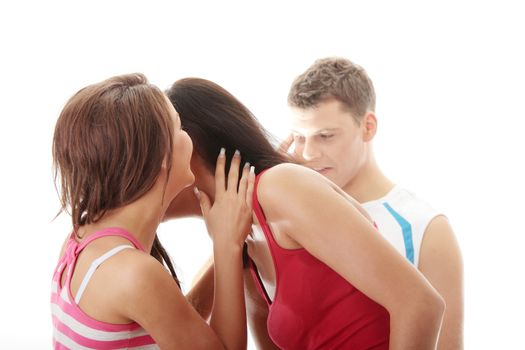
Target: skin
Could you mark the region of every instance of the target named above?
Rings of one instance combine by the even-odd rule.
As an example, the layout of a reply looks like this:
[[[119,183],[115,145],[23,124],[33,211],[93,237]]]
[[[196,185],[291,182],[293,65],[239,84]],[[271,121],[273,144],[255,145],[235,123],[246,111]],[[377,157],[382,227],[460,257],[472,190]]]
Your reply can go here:
[[[261,176],[257,191],[259,201],[278,244],[282,247],[292,249],[303,248],[325,263],[368,296],[389,310],[391,324],[390,349],[434,349],[440,328],[444,306],[443,300],[423,276],[378,234],[360,206],[335,185],[319,174],[302,166],[290,164],[281,164],[268,170]],[[269,255],[268,247],[255,217],[251,235],[247,240],[250,256],[256,264],[264,284],[272,298],[275,290],[275,270]],[[268,308],[262,303],[250,279],[246,279],[245,292],[248,303],[247,311],[252,328],[267,334],[265,322]],[[216,182],[204,180],[210,176],[194,170],[197,181],[209,186]],[[257,337],[256,342],[262,348],[272,347],[271,340]],[[170,206],[170,215],[176,216],[176,207]],[[319,234],[318,227],[325,227],[323,236]],[[194,156],[193,165],[203,161]],[[414,287],[408,291],[403,286],[408,284]],[[316,199],[315,204],[310,200],[313,195]],[[199,288],[202,278],[194,288]],[[297,204],[289,207],[289,201]],[[279,199],[287,197],[286,203]],[[199,166],[204,172],[206,167]]]
[[[377,120],[374,112],[367,112],[358,123],[343,105],[335,100],[327,100],[312,108],[304,110],[294,109],[293,133],[281,146],[281,151],[285,152],[295,143],[294,155],[299,162],[321,174],[343,189],[345,193],[361,202],[365,202],[383,197],[394,187],[394,183],[383,174],[375,160],[372,146],[377,128]],[[446,301],[446,309],[437,347],[439,349],[463,349],[463,265],[460,250],[449,222],[445,216],[438,216],[430,222],[425,232],[421,249],[418,269]],[[245,291],[248,319],[251,331],[258,348],[265,349],[277,349],[267,334],[266,322],[269,309],[250,279],[245,278]],[[274,294],[275,287],[274,274],[268,252],[253,253],[265,245],[260,232],[255,228],[253,235],[248,238],[251,256],[256,262],[264,284],[270,295]],[[205,284],[206,278],[199,278],[213,273],[213,263],[209,261],[195,280],[196,291]],[[201,288],[200,306],[204,305],[202,294],[210,293],[210,289]],[[285,236],[283,244],[291,243]],[[407,305],[412,305],[413,301],[407,301]]]
[[[351,196],[362,203],[383,197],[394,187],[394,183],[383,174],[375,159],[373,151],[373,141],[377,128],[377,119],[374,113],[370,111],[365,114],[358,123],[340,101],[329,99],[312,108],[304,109],[293,108],[292,127],[292,134],[280,148],[285,151],[295,144],[294,154],[299,162],[327,177]],[[441,215],[432,220],[425,231],[420,253],[419,270],[446,301],[446,309],[437,349],[463,349],[463,265],[460,249],[451,226],[447,218]]]
[[[174,148],[171,174],[164,165],[152,189],[143,196],[132,203],[109,212],[96,223],[82,226],[78,231],[83,240],[104,227],[121,227],[133,234],[142,245],[147,253],[134,249],[125,249],[103,263],[92,277],[79,303],[79,307],[89,316],[103,322],[122,324],[137,322],[148,332],[162,349],[246,349],[246,325],[243,289],[242,247],[251,223],[251,200],[254,176],[244,169],[237,190],[238,167],[233,166],[226,179],[224,170],[225,156],[219,156],[215,177],[217,181],[213,194],[214,204],[205,192],[199,191],[193,197],[204,217],[208,231],[214,242],[214,255],[217,277],[209,326],[198,314],[182,293],[169,273],[159,262],[149,255],[157,228],[169,204],[175,196],[193,184],[194,176],[190,169],[190,159],[192,152],[192,144],[187,134],[181,130],[179,117],[170,103],[166,100],[174,121]],[[71,293],[76,295],[81,282],[92,261],[117,245],[130,243],[122,237],[104,237],[94,241],[83,250],[78,259],[71,283]],[[239,156],[233,159],[233,164],[240,164]]]
[[[390,349],[434,349],[437,338],[444,306],[441,298],[422,276],[380,236],[376,232],[371,223],[347,198],[337,187],[328,182],[317,181],[318,174],[302,174],[301,167],[287,164],[286,167],[277,167],[260,179],[259,198],[274,233],[278,231],[277,242],[282,246],[289,249],[304,248],[311,254],[325,263],[366,295],[386,308],[390,315]],[[282,193],[291,186],[295,189],[292,193],[287,193],[287,199],[296,205],[290,206],[279,199],[278,193]],[[316,206],[307,203],[311,197],[316,198]],[[405,285],[416,286],[415,290],[405,291]],[[323,227],[323,235],[319,234],[318,227]]]

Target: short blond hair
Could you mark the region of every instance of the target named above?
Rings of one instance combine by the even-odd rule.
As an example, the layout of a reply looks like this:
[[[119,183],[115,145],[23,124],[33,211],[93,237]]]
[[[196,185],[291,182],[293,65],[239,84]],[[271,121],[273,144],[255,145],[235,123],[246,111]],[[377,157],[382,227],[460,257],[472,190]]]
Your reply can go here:
[[[329,57],[317,60],[303,73],[296,78],[292,84],[288,97],[288,104],[292,107],[306,109],[315,107],[320,103],[333,98],[344,104],[348,109],[358,124],[367,111],[375,111],[375,92],[373,84],[366,72],[363,68],[347,59],[338,57]]]

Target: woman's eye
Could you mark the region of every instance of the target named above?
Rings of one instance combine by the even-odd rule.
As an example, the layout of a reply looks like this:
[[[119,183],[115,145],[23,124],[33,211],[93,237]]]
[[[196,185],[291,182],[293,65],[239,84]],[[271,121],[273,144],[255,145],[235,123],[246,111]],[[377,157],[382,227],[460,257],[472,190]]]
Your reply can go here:
[[[333,134],[320,134],[320,137],[324,139],[328,139],[334,136]]]

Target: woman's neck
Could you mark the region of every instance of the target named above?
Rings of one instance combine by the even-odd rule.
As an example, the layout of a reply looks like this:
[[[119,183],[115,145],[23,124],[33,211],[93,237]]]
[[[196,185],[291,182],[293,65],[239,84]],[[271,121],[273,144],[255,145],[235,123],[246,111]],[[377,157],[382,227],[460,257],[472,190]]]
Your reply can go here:
[[[150,253],[157,229],[166,208],[161,202],[161,195],[152,190],[134,202],[117,209],[111,210],[106,213],[103,218],[94,223],[82,226],[79,233],[82,238],[86,237],[92,233],[104,228],[111,227],[119,227],[124,229],[131,233],[140,243],[146,252]]]

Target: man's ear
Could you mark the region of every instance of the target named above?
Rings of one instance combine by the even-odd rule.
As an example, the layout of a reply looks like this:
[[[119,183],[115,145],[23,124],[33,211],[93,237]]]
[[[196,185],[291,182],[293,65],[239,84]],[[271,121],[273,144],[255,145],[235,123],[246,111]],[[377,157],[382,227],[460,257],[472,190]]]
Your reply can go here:
[[[372,111],[367,111],[365,115],[362,120],[363,134],[363,139],[366,143],[370,141],[374,138],[377,131],[377,119],[374,112]]]

